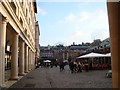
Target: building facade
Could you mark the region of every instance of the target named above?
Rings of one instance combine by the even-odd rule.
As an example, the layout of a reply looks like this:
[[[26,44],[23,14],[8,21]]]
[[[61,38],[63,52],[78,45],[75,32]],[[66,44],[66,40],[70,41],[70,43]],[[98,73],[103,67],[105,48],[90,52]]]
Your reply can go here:
[[[36,50],[35,57],[35,64],[37,67],[40,57],[40,48],[39,41],[40,31],[38,21],[37,21],[35,25],[36,25],[35,34],[35,46]]]
[[[35,45],[35,34],[36,18],[35,13],[37,13],[37,9],[36,2],[32,2],[32,0],[26,1],[21,2],[18,0],[13,2],[9,0],[3,0],[3,2],[0,2],[0,87],[6,87],[6,85],[5,83],[9,80],[18,80],[19,78],[19,76],[23,76],[24,75],[30,71],[35,67],[35,54],[36,50]],[[7,70],[8,71],[10,72],[9,75],[6,75]]]
[[[59,45],[55,46],[41,46],[40,52],[41,56],[40,54],[41,58],[41,59],[46,60],[44,59],[48,59],[52,61],[52,60],[55,61],[55,60],[59,62],[61,62],[65,60],[74,60],[84,51],[89,48],[89,46],[83,45],[72,45],[68,46]]]

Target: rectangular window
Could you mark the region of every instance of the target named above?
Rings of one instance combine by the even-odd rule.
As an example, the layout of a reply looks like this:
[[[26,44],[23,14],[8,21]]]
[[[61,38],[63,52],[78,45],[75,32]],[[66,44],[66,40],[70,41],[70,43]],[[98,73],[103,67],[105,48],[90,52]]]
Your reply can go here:
[[[10,2],[10,4],[15,14],[16,14],[16,7],[14,3],[15,2]]]

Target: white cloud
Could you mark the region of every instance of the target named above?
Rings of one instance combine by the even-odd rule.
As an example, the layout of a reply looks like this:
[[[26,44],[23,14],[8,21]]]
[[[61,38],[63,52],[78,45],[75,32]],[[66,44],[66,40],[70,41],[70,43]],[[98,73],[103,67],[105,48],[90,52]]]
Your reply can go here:
[[[38,12],[39,13],[44,16],[45,15],[48,13],[43,9],[38,6],[37,8]]]
[[[88,21],[91,17],[91,13],[87,12],[81,12],[78,16],[80,22]]]
[[[69,22],[74,22],[75,21],[77,16],[76,15],[71,13],[70,15],[69,13],[69,15],[65,17],[65,20]]]
[[[94,39],[98,39],[98,38],[102,40],[107,38],[108,36],[109,38],[109,33],[108,29],[109,31],[108,24],[108,19],[107,12],[103,10],[99,9],[96,10],[91,12],[86,11],[82,11],[82,12],[76,14],[72,13],[71,15],[71,13],[67,16],[66,16],[64,20],[66,21],[66,26],[70,26],[74,27],[74,29],[72,33],[74,35],[67,36],[71,39],[67,40],[65,40],[71,42],[75,41],[80,43],[83,42],[90,42],[94,40]],[[73,22],[75,23],[70,23]],[[67,25],[68,24],[70,25]]]

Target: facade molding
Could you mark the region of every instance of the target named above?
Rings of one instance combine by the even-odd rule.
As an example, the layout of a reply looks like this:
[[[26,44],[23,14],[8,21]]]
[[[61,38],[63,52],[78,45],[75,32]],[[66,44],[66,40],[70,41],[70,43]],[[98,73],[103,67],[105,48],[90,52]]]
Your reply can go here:
[[[8,3],[6,2],[6,3],[4,3],[5,4],[5,7],[0,3],[2,7],[2,8],[0,7],[2,10],[1,12],[3,16],[8,17],[8,20],[10,24],[14,29],[16,31],[16,33],[18,33],[21,36],[22,39],[25,40],[26,44],[32,49],[33,52],[35,52],[35,47],[31,43],[27,36],[25,35],[25,33],[23,32],[24,30],[23,27],[21,25],[18,18],[17,18],[17,16],[14,14],[14,12],[12,14],[10,12],[12,12],[12,11],[6,11],[5,7],[7,8],[12,8],[9,6],[9,4],[7,6],[6,3]],[[12,19],[12,17],[14,18]],[[30,36],[32,36],[32,34]],[[9,12],[9,13],[8,12]],[[29,31],[30,31],[30,30]],[[22,34],[21,33],[22,33]],[[25,37],[25,38],[24,38]]]

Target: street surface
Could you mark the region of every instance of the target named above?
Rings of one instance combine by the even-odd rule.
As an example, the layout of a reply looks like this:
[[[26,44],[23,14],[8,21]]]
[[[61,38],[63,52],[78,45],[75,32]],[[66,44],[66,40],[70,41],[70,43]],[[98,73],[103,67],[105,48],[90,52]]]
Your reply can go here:
[[[65,69],[65,71],[60,72],[59,67],[48,68],[46,67],[41,68],[41,67],[34,70],[29,73],[16,83],[9,88],[111,88],[112,86],[112,80],[111,78],[107,78],[106,79],[105,74],[108,70],[96,70],[87,72],[83,71],[82,73],[71,73],[68,66],[66,66]]]

